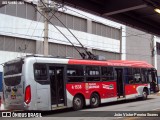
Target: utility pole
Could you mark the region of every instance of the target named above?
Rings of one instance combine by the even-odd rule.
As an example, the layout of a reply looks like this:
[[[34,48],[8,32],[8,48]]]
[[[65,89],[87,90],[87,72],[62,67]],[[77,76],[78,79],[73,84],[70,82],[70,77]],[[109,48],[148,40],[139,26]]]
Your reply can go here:
[[[45,4],[46,2],[47,4],[46,3],[47,8],[45,9],[44,9],[43,13],[44,12],[45,19],[44,17],[44,48],[43,46],[44,51],[44,55],[47,56],[48,54],[48,27],[49,29],[48,24],[48,20],[46,18],[48,18],[49,12],[47,9],[48,9],[49,4],[49,0],[43,0]],[[45,8],[45,6],[43,7]]]
[[[157,61],[156,48],[156,40],[154,35],[152,35],[151,42],[151,56],[152,64],[157,70]]]
[[[44,37],[43,48],[43,52],[45,56],[48,56],[48,36],[49,26],[48,23],[49,25],[48,19],[50,19],[49,16],[50,11],[52,13],[51,11],[58,11],[58,7],[54,1],[46,0],[39,0],[38,9],[40,9],[42,13],[43,15],[44,13]]]

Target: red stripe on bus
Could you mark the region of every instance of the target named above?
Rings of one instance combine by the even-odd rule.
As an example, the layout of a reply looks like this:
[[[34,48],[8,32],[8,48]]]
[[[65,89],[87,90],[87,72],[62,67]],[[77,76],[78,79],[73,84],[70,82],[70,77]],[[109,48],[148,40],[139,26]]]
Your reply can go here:
[[[108,66],[121,66],[136,67],[151,68],[153,68],[153,66],[143,61],[134,61],[120,60],[115,60],[101,61],[87,60],[80,60],[70,59],[68,63],[68,64],[83,65],[93,65]]]

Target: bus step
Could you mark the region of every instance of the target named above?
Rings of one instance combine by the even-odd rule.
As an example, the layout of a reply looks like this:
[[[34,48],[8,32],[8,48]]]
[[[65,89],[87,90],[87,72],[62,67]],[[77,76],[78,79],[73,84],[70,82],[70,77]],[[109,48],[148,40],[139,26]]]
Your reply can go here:
[[[52,110],[55,110],[67,108],[67,106],[60,106],[58,107],[52,106]]]
[[[118,96],[117,100],[118,99],[125,99],[125,97],[123,96]]]

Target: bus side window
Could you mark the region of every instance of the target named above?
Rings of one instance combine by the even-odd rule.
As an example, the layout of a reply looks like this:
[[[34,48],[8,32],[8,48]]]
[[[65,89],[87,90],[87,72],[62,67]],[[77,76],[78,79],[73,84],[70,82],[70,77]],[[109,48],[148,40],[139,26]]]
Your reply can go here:
[[[34,72],[36,81],[37,80],[47,80],[47,66],[44,64],[39,64],[37,62],[34,66]]]
[[[146,83],[148,80],[148,70],[144,68],[142,70],[141,68],[142,79],[142,83]]]
[[[157,71],[155,70],[151,70],[153,69],[149,70],[149,81],[151,88],[150,87],[151,91],[156,92],[160,91],[159,90],[157,83],[158,85],[157,81],[158,83],[157,75]]]
[[[75,65],[68,65],[67,68],[67,76],[68,82],[83,82],[84,80],[84,73],[83,66]]]
[[[100,81],[100,71],[99,66],[86,66],[86,81],[94,81],[92,82],[96,81]]]
[[[148,83],[151,83],[152,81],[152,77],[150,69],[148,72]]]
[[[132,68],[124,68],[124,72],[125,76],[124,74],[125,78],[125,83],[128,84],[134,84],[134,80],[133,75]]]
[[[135,83],[141,83],[142,82],[141,73],[139,68],[134,68],[133,71],[133,75]]]
[[[102,81],[105,81],[114,80],[113,71],[113,67],[101,67],[102,75]]]
[[[148,82],[150,82],[150,83],[154,81],[157,83],[157,77],[156,73],[152,70],[149,70],[148,73],[148,79],[149,77]]]

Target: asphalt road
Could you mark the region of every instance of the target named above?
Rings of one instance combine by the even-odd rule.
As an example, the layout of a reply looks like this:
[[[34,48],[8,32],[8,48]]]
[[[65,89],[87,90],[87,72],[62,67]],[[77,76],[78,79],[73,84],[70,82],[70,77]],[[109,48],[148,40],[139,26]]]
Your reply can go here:
[[[152,120],[159,120],[160,118],[160,96],[158,95],[150,95],[147,100],[144,101],[140,100],[132,100],[115,102],[104,104],[103,103],[100,107],[92,109],[89,107],[87,107],[80,111],[73,111],[72,109],[68,109],[55,111],[44,113],[42,113],[46,115],[42,116],[45,118],[30,118],[29,120],[45,119],[46,120],[68,120],[74,119],[75,120],[98,120],[96,119],[105,120],[147,120],[145,119]],[[159,115],[159,117],[141,117],[139,116],[147,115],[149,114],[150,115]],[[134,113],[135,117],[129,117],[131,116],[129,115],[133,116]],[[112,117],[115,115],[117,115],[116,117]],[[127,113],[129,116],[126,117]],[[138,116],[136,115],[137,113],[138,115]],[[22,119],[25,120],[25,118]]]

